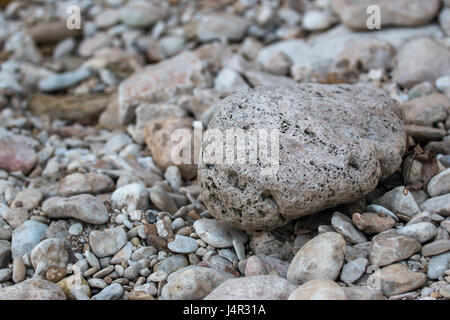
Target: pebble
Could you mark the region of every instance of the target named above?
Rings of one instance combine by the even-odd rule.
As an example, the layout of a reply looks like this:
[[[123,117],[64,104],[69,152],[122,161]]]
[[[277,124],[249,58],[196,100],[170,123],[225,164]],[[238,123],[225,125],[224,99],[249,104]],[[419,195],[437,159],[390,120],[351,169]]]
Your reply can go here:
[[[126,232],[120,227],[113,227],[115,228],[110,228],[103,231],[93,230],[89,235],[89,243],[92,251],[97,257],[101,258],[115,254],[118,251],[127,243],[127,239]]]
[[[38,207],[43,197],[43,195],[40,191],[36,189],[30,188],[31,189],[26,189],[19,192],[16,196],[14,200],[11,204],[11,208],[22,208],[28,210],[32,210]]]
[[[102,201],[94,196],[87,194],[82,194],[66,198],[64,197],[52,197],[44,201],[42,205],[42,209],[49,218],[74,218],[92,224],[104,224],[108,219],[108,212]]]
[[[58,191],[59,195],[67,197],[70,196],[87,193],[92,194],[97,194],[106,193],[112,191],[114,187],[114,182],[107,176],[95,172],[91,172],[86,174],[76,173],[69,175],[65,177],[59,181]]]
[[[44,224],[33,220],[26,221],[13,231],[12,235],[11,248],[13,260],[17,257],[21,257],[27,254],[31,253],[35,246],[41,242],[45,237],[45,233],[48,226]]]
[[[433,280],[437,279],[445,274],[445,271],[449,268],[450,260],[450,252],[446,252],[432,257],[429,262],[428,265],[428,269],[427,276],[428,278]]]
[[[188,266],[173,273],[167,278],[167,283],[163,288],[161,294],[162,299],[167,300],[200,300],[204,298],[212,291],[227,279],[234,278],[230,273],[214,270],[216,269],[197,266]]]
[[[0,300],[66,300],[66,296],[62,290],[58,286],[51,282],[45,280],[33,279],[29,279],[9,287],[4,288],[0,290]]]
[[[25,279],[26,273],[26,269],[23,258],[22,257],[18,257],[13,260],[13,266],[12,281],[13,279],[14,283],[18,283],[24,281]]]
[[[217,221],[213,219],[199,219],[194,222],[193,226],[197,235],[203,240],[214,247],[219,248],[225,248],[233,246],[233,239],[236,239],[245,244],[248,239],[245,233],[237,229],[224,224]]]
[[[353,224],[351,219],[339,212],[334,212],[332,218],[331,223],[335,230],[343,236],[346,241],[352,244],[356,244],[360,243],[367,242],[367,238],[361,231],[357,230]]]
[[[77,236],[81,235],[83,231],[83,227],[81,223],[77,223],[73,224],[69,227],[68,232],[69,234]]]
[[[286,300],[289,296],[296,288],[296,286],[288,282],[287,280],[275,275],[263,275],[261,276],[255,276],[231,279],[229,279],[223,282],[203,299],[206,300],[248,300],[246,299],[255,300]]]
[[[26,174],[34,167],[38,160],[37,156],[33,148],[26,144],[21,141],[24,137],[21,136],[17,137],[13,136],[8,138],[0,138],[0,168],[11,172],[14,171],[20,171],[25,174]]]
[[[245,277],[252,276],[271,274],[276,274],[283,278],[286,278],[289,267],[289,263],[276,258],[270,256],[260,255],[248,257],[245,268]]]
[[[178,209],[173,198],[161,187],[159,186],[155,186],[150,189],[150,193],[149,193],[152,204],[162,211],[168,212],[174,214]]]
[[[418,289],[422,287],[426,284],[427,279],[426,275],[420,272],[414,272],[410,270],[405,266],[401,264],[392,264],[377,271],[370,276],[368,280],[368,284],[369,288],[380,289],[385,296],[390,297]]]
[[[66,267],[69,260],[69,255],[64,247],[64,243],[58,239],[46,239],[35,246],[31,253],[31,261],[35,271],[35,277],[39,277],[44,278],[46,273],[50,266]]]
[[[447,169],[434,176],[429,182],[427,187],[427,191],[430,196],[431,197],[435,197],[442,196],[442,195],[450,193],[450,168]]]
[[[294,291],[292,292],[288,298],[288,300],[348,300],[344,290],[336,283],[330,280],[324,279],[313,279],[300,286]]]
[[[366,212],[368,213],[354,213],[352,216],[352,220],[356,227],[362,231],[367,234],[377,234],[390,229],[395,226],[396,222],[392,217],[381,214]]]
[[[130,210],[144,210],[148,209],[149,205],[149,194],[145,186],[139,183],[133,183],[121,187],[116,189],[111,196],[111,200],[116,206],[121,207],[126,207]]]
[[[435,241],[427,244],[422,247],[421,254],[424,256],[432,256],[440,254],[445,252],[450,251],[450,240],[437,240]]]
[[[154,267],[154,271],[162,271],[169,275],[177,270],[182,268],[188,266],[188,262],[187,257],[181,254],[175,254],[177,255],[170,256],[162,261],[157,263]]]
[[[403,235],[394,229],[389,230],[379,234],[372,239],[372,246],[370,254],[370,262],[372,265],[385,266],[408,258],[421,249],[420,243],[416,240],[410,237]]]
[[[13,208],[3,213],[3,217],[9,224],[14,229],[18,227],[24,222],[30,218],[30,214],[27,209],[21,208]]]
[[[198,248],[199,247],[196,240],[192,238],[180,235],[175,235],[175,240],[171,242],[169,242],[167,246],[172,252],[179,253],[187,254],[190,253],[195,252]]]
[[[118,300],[122,295],[124,291],[123,287],[119,284],[118,283],[114,283],[109,285],[103,289],[97,294],[91,297],[92,300]]]
[[[414,196],[409,192],[404,192],[405,188],[404,186],[399,186],[390,191],[386,193],[375,202],[377,204],[387,208],[396,214],[406,215],[404,216],[412,217],[419,213],[420,213],[420,209],[415,201]]]
[[[147,27],[166,17],[168,13],[168,8],[167,3],[163,2],[135,1],[131,2],[120,10],[120,18],[122,22],[131,27],[142,28]]]
[[[337,278],[344,262],[345,242],[344,238],[340,234],[333,232],[328,232],[319,235],[306,243],[296,254],[289,267],[287,274],[287,279],[293,283],[301,284],[318,277],[325,279],[334,280]]]
[[[42,79],[39,83],[39,90],[46,92],[53,92],[67,89],[73,86],[90,77],[92,73],[91,70],[85,68],[81,68],[77,70],[55,75]]]
[[[305,13],[302,21],[302,25],[305,30],[312,31],[318,31],[326,29],[338,21],[334,15],[331,12],[319,10],[310,10]]]
[[[247,20],[237,16],[226,14],[215,14],[213,15],[206,15],[201,18],[197,26],[196,33],[197,37],[200,41],[205,42],[213,40],[220,40],[225,39],[235,41],[237,41],[243,38],[249,26],[249,24]]]
[[[366,269],[369,264],[368,260],[364,258],[358,258],[344,265],[341,273],[340,278],[344,283],[349,284],[350,284],[356,281],[365,273]]]
[[[45,276],[45,279],[54,283],[56,283],[58,282],[67,276],[67,271],[65,267],[61,267],[53,265],[47,269]]]
[[[409,237],[413,238],[419,242],[422,243],[426,242],[434,238],[437,234],[437,230],[435,226],[431,223],[429,222],[421,222],[409,225],[408,225],[404,227],[399,230],[400,233]]]
[[[440,196],[431,198],[422,203],[420,207],[422,211],[426,211],[430,213],[431,214],[438,214],[444,217],[446,217],[450,216],[450,194]]]

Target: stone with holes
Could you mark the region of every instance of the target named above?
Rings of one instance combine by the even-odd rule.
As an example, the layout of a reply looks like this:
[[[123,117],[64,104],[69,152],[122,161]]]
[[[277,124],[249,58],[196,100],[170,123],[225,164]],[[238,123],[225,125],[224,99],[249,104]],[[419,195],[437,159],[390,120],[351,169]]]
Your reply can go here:
[[[202,161],[199,165],[199,177],[202,187],[202,197],[210,213],[218,219],[239,228],[250,230],[272,229],[285,225],[288,221],[348,202],[363,196],[375,188],[379,180],[388,177],[400,166],[406,138],[399,110],[395,102],[380,90],[362,86],[340,85],[302,84],[275,88],[259,87],[249,91],[235,93],[219,103],[206,132],[202,146]],[[264,156],[264,152],[245,147],[245,163],[220,164],[220,150],[226,143],[220,144],[221,138],[225,142],[233,132],[226,129],[243,129],[245,141],[252,141],[252,135],[259,134],[259,150],[272,149],[271,157]],[[265,138],[258,129],[265,129],[271,139]],[[225,148],[225,154],[234,155]]]

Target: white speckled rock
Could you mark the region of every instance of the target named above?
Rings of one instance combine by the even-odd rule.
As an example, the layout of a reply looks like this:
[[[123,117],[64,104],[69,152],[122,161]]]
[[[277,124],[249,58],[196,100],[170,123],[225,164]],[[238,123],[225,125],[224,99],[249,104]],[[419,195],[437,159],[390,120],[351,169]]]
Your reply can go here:
[[[330,280],[322,279],[315,279],[311,280],[300,286],[288,297],[288,300],[347,300],[345,292],[338,284]]]
[[[89,243],[93,253],[100,258],[113,255],[123,247],[127,242],[127,237],[126,233],[123,228],[119,227],[113,227],[115,228],[110,228],[103,231],[93,230],[89,235]]]
[[[168,278],[168,283],[162,288],[161,297],[165,300],[197,300],[202,299],[208,295],[213,290],[226,280],[235,277],[229,273],[218,271],[212,268],[209,268],[197,266],[190,266],[181,269],[171,274]]]
[[[301,284],[313,279],[320,278],[334,281],[338,276],[344,262],[345,244],[345,240],[340,234],[333,232],[327,232],[317,236],[305,244],[296,254],[289,267],[287,275],[287,279],[293,283]]]
[[[204,298],[204,300],[286,300],[289,296],[296,288],[296,286],[288,282],[287,280],[275,275],[264,275],[262,276],[254,276],[231,279],[225,281]]]

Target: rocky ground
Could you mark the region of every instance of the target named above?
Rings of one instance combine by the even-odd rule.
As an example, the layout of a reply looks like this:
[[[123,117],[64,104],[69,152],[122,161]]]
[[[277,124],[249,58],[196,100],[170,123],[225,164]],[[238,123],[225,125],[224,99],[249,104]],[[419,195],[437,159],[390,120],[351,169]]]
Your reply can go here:
[[[437,300],[450,299],[450,1],[430,0],[316,0],[189,0],[145,1],[108,0],[50,1],[0,1],[0,194],[0,299],[141,299],[242,299]],[[264,177],[259,174],[262,165],[176,165],[171,158],[170,134],[181,127],[193,133],[194,128],[271,128],[280,130],[280,167],[276,175]],[[365,8],[373,3],[381,7],[382,30],[367,31]],[[82,30],[70,30],[65,26],[69,4],[80,6]]]

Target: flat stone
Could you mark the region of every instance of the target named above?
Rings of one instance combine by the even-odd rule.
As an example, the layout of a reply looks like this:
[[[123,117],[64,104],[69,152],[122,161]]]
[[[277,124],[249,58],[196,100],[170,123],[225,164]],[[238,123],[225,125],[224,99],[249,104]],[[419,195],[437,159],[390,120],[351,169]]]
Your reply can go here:
[[[149,2],[147,1],[134,1],[129,3],[120,10],[120,19],[127,25],[131,27],[135,27],[140,28],[147,27],[157,22],[158,20],[163,19],[168,15],[168,4],[164,2],[154,1]]]
[[[181,254],[177,254],[169,257],[161,261],[154,266],[154,271],[162,271],[169,275],[177,270],[185,267],[189,264],[187,259],[186,256],[185,256]]]
[[[42,209],[49,218],[74,218],[88,223],[97,224],[103,224],[107,222],[109,216],[106,208],[102,201],[94,196],[87,194],[82,194],[66,198],[62,197],[53,197],[46,200],[42,205]]]
[[[198,249],[198,245],[196,240],[192,238],[180,235],[175,235],[175,240],[171,242],[168,243],[168,247],[172,252],[185,254],[194,252]]]
[[[76,273],[72,275],[62,279],[57,284],[58,287],[62,289],[67,299],[72,300],[88,300],[91,295],[91,291],[89,286],[87,282],[83,277],[82,273]]]
[[[11,248],[13,260],[17,257],[21,257],[27,254],[31,253],[35,246],[42,241],[45,237],[45,233],[48,226],[42,223],[33,220],[26,221],[13,231],[12,235]]]
[[[122,295],[124,291],[123,287],[119,284],[118,283],[114,283],[106,287],[97,294],[91,297],[92,300],[118,300]]]
[[[445,252],[450,251],[450,240],[438,240],[427,244],[422,247],[421,254],[424,256],[432,256],[440,254]]]
[[[373,213],[367,212],[369,213],[364,213],[360,214],[355,212],[352,217],[352,220],[356,227],[362,231],[367,234],[377,234],[390,229],[395,226],[396,222],[392,217],[381,214]]]
[[[426,275],[420,272],[415,272],[411,271],[405,266],[401,264],[393,264],[377,271],[369,277],[368,282],[369,288],[380,289],[384,296],[391,297],[423,287],[426,283],[427,279]]]
[[[254,276],[231,279],[229,279],[222,283],[204,298],[204,300],[286,300],[289,296],[296,288],[296,286],[288,282],[287,280],[275,275],[265,275],[261,276]]]
[[[446,96],[442,94],[438,93],[428,95],[410,100],[400,106],[405,111],[405,123],[431,127],[434,124],[441,121],[446,121],[448,114],[447,110],[450,110],[450,99]]]
[[[357,280],[365,273],[366,269],[369,264],[368,260],[364,258],[360,258],[352,261],[344,265],[342,271],[340,278],[344,283],[349,284],[353,283]]]
[[[390,175],[399,167],[404,148],[405,134],[400,120],[397,116],[394,102],[382,92],[364,86],[303,84],[291,87],[266,88],[260,87],[247,92],[239,92],[227,97],[219,103],[206,132],[203,145],[203,157],[207,151],[208,139],[215,139],[215,129],[245,128],[249,130],[263,127],[268,130],[279,130],[279,141],[280,145],[278,167],[265,158],[263,165],[249,163],[228,165],[215,163],[217,159],[204,159],[199,165],[199,179],[202,186],[202,197],[210,214],[220,220],[239,228],[250,230],[272,229],[282,226],[291,220],[351,201],[373,190],[379,180]],[[333,139],[327,136],[331,126],[335,125]],[[386,140],[393,144],[387,148]]]
[[[206,15],[201,18],[196,30],[196,34],[198,39],[203,42],[214,40],[218,40],[225,39],[237,41],[243,38],[250,24],[247,20],[238,16],[226,14],[216,14],[212,15]]]
[[[437,230],[436,228],[432,223],[428,222],[418,222],[420,223],[410,224],[412,225],[407,225],[399,230],[400,233],[407,236],[412,238],[422,243],[426,242],[434,238],[437,234]]]
[[[381,28],[385,28],[389,26],[417,26],[425,24],[432,20],[438,13],[440,6],[440,0],[433,0],[425,2],[418,0],[402,0],[398,1],[380,0],[365,0],[356,2],[349,0],[333,0],[331,2],[333,9],[339,16],[341,20],[345,25],[358,30],[367,30],[367,20],[369,16],[366,12],[367,8],[371,5],[375,5],[380,8],[381,22]]]
[[[300,284],[316,278],[328,279],[334,281],[338,276],[344,262],[345,244],[345,240],[340,234],[333,232],[327,232],[317,236],[305,244],[296,254],[289,267],[287,274],[287,278],[290,282]]]
[[[213,219],[199,219],[194,222],[193,226],[195,230],[199,237],[207,243],[214,247],[219,248],[225,248],[233,246],[233,239],[235,238],[245,244],[248,239],[247,235],[243,232],[239,230],[217,221]]]
[[[332,218],[331,223],[335,230],[343,236],[346,241],[352,244],[356,244],[360,243],[367,242],[366,236],[353,225],[352,220],[348,217],[338,212],[334,212]]]
[[[9,210],[8,210],[3,214],[3,218],[7,221],[12,228],[16,228],[22,224],[24,222],[30,218],[30,214],[27,209],[21,208],[14,208]]]
[[[386,298],[379,289],[372,289],[365,286],[354,286],[350,287],[344,287],[342,288],[347,296],[348,300],[386,300]]]
[[[368,258],[369,255],[371,251],[372,243],[373,242],[364,242],[366,243],[362,243],[351,246],[347,245],[345,251],[345,258],[348,262],[361,258]]]
[[[167,280],[168,282],[163,288],[161,295],[162,299],[167,300],[200,300],[204,298],[212,291],[227,279],[235,278],[230,273],[218,271],[212,268],[209,268],[197,266],[188,266],[170,274]]]
[[[405,128],[409,136],[420,142],[425,142],[437,140],[441,140],[446,134],[446,131],[442,129],[438,128],[430,127],[426,126],[410,125],[406,125]]]
[[[84,174],[78,173],[71,174],[65,177],[59,181],[58,191],[61,196],[70,196],[87,193],[92,194],[97,194],[110,192],[114,187],[114,183],[111,178],[105,175],[93,172]]]
[[[385,266],[408,258],[421,249],[420,243],[416,240],[410,237],[403,235],[394,229],[390,229],[375,236],[372,240],[372,246],[369,260],[372,265]]]
[[[127,237],[126,233],[123,228],[119,227],[113,227],[115,228],[110,228],[103,231],[93,230],[89,235],[89,243],[93,253],[100,258],[113,255],[123,247],[127,242]]]
[[[300,286],[294,291],[290,295],[287,300],[347,300],[345,292],[338,284],[330,280],[322,279],[313,279]]]
[[[66,300],[66,296],[59,286],[47,280],[29,279],[15,285],[0,289],[0,300]]]
[[[174,200],[162,187],[158,186],[155,186],[150,189],[150,193],[149,193],[152,204],[162,211],[168,212],[172,214],[174,214],[178,209],[176,204]]]
[[[91,76],[91,70],[86,68],[80,68],[80,69],[50,76],[40,80],[38,86],[40,91],[49,92],[53,92],[67,89],[77,84]]]
[[[436,197],[444,195],[450,193],[450,168],[447,169],[434,176],[429,182],[427,187],[427,191],[431,198],[432,197]]]

